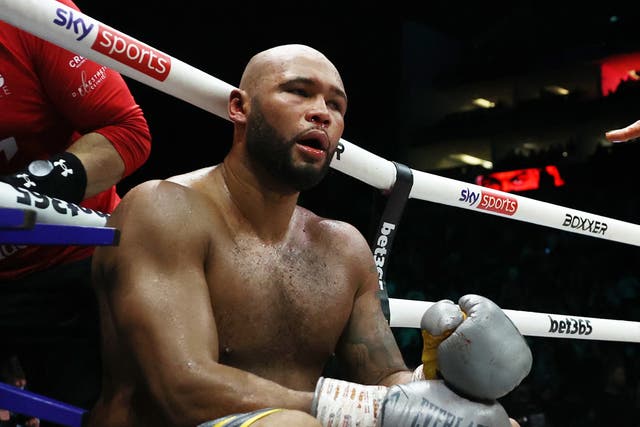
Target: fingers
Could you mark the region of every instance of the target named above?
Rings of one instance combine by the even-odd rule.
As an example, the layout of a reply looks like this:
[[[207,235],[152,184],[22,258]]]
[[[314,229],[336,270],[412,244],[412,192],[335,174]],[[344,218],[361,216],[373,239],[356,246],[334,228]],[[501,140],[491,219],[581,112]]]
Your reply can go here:
[[[467,294],[460,298],[458,302],[460,309],[465,313],[470,316],[471,316],[480,309],[485,309],[492,306],[498,307],[493,301],[487,298],[480,295],[474,294]]]
[[[635,138],[640,137],[640,119],[634,123],[626,127],[619,129],[609,131],[605,133],[607,140],[611,142],[624,142]]]
[[[520,427],[519,423],[513,419],[511,418],[510,417],[511,427]]]
[[[444,334],[448,335],[450,333],[460,325],[464,319],[464,314],[459,307],[449,300],[441,300],[425,311],[421,320],[421,328],[427,331],[434,336],[441,336]]]

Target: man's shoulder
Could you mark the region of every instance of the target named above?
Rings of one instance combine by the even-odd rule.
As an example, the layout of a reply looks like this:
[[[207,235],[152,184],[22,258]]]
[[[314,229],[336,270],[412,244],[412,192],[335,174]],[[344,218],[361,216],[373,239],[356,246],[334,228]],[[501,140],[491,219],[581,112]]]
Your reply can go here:
[[[213,217],[210,203],[196,190],[168,180],[156,179],[140,183],[127,192],[111,215],[107,223],[111,226],[122,230],[129,235],[136,236],[129,242],[143,240],[148,245],[171,243],[172,247],[196,245],[196,241],[208,237],[207,230],[211,229]]]
[[[164,179],[152,179],[140,183],[131,188],[122,198],[122,202],[126,203],[126,202],[142,200],[151,197],[161,197],[164,193],[182,191],[182,187],[180,184]]]
[[[304,225],[323,239],[328,241],[333,245],[339,246],[346,245],[353,248],[353,245],[368,247],[365,239],[361,232],[352,224],[345,221],[320,216],[305,208],[299,207],[298,209],[299,213],[303,219]]]
[[[187,187],[191,187],[195,183],[202,180],[206,179],[219,165],[215,165],[187,172],[167,178],[166,181],[175,183],[180,184]]]
[[[217,166],[212,166],[161,179],[151,179],[138,184],[129,191],[122,200],[135,198],[142,199],[152,196],[157,203],[161,203],[164,197],[176,197],[197,198],[199,194],[204,191],[203,184],[209,177]]]
[[[182,184],[165,179],[154,179],[140,183],[132,188],[123,196],[121,201],[114,211],[112,215],[118,217],[127,217],[140,216],[149,221],[180,217],[182,213],[192,211],[200,202],[201,197],[198,192]]]
[[[345,221],[321,216],[310,210],[304,207],[298,206],[297,211],[299,218],[308,226],[322,228],[322,231],[333,233],[359,233],[359,231],[351,224]]]

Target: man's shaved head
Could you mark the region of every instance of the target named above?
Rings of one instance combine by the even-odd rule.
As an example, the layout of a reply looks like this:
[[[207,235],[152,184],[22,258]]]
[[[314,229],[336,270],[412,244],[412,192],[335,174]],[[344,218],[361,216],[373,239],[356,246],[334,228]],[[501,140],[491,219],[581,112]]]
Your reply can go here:
[[[274,47],[258,53],[251,58],[244,70],[240,83],[239,88],[248,92],[252,92],[265,75],[272,75],[284,72],[291,64],[301,60],[314,61],[329,67],[335,75],[342,86],[343,84],[338,71],[328,58],[323,54],[317,50],[308,46],[300,44],[288,44]]]

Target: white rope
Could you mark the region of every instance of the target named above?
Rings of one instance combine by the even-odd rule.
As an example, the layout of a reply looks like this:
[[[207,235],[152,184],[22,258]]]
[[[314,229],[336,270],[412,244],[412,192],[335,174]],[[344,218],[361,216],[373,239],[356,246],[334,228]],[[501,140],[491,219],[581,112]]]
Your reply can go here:
[[[23,188],[17,188],[4,182],[0,182],[0,207],[21,209],[24,210],[33,210],[36,214],[36,222],[39,223],[65,225],[101,227],[105,226],[108,214],[97,211],[68,202],[32,192]]]
[[[504,309],[505,313],[523,335],[528,336],[610,341],[640,343],[640,322],[606,319],[568,315],[520,311]],[[390,298],[390,325],[393,327],[420,328],[420,322],[423,314],[434,302]]]

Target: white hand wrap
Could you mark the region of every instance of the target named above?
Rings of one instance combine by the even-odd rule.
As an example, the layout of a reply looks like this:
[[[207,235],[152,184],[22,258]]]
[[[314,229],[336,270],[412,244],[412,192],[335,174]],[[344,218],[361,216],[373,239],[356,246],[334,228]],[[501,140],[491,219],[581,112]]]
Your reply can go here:
[[[426,379],[424,373],[424,364],[421,364],[413,371],[412,375],[411,382],[420,381],[422,381]]]
[[[323,427],[339,426],[344,427],[375,427],[381,404],[387,393],[387,386],[370,386],[334,379],[321,377],[317,384],[311,410],[311,414],[315,416],[321,423]]]

